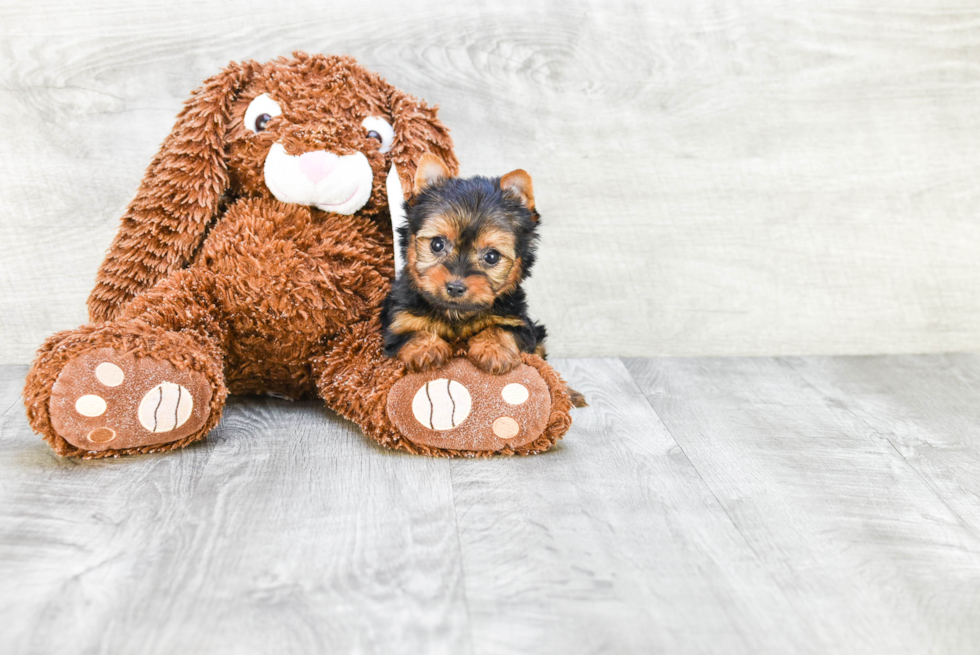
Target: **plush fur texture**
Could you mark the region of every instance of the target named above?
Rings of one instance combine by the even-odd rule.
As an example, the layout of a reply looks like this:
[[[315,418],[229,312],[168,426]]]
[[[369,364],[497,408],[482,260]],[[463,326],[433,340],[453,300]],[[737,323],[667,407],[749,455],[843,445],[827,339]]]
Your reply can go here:
[[[455,172],[457,166],[448,134],[432,109],[357,65],[352,58],[299,54],[265,63],[234,63],[194,92],[149,168],[101,268],[89,302],[91,325],[54,335],[42,346],[27,379],[24,396],[30,423],[61,456],[101,457],[178,448],[204,436],[219,421],[226,394],[272,393],[296,399],[316,394],[384,446],[430,455],[486,455],[427,448],[403,439],[385,414],[386,392],[405,373],[400,363],[383,356],[379,312],[393,273],[392,240],[385,180],[392,165],[396,165],[403,189],[412,190],[416,165],[424,152],[434,152]],[[212,385],[211,413],[203,428],[178,441],[122,450],[88,450],[69,443],[52,428],[49,402],[55,382],[66,363],[89,349],[106,348],[173,363],[176,368],[201,372]],[[371,197],[351,215],[280,202],[265,184],[263,168],[268,152],[278,142],[291,157],[322,149],[341,157],[363,152],[373,173]],[[552,398],[549,426],[535,443],[521,449],[521,455],[548,449],[569,427],[568,395],[561,380],[547,364],[532,355],[524,358],[547,382]],[[281,105],[282,114],[263,121],[261,131],[243,122],[251,101],[265,93]],[[394,138],[387,153],[361,123],[368,116],[379,116],[392,125]]]

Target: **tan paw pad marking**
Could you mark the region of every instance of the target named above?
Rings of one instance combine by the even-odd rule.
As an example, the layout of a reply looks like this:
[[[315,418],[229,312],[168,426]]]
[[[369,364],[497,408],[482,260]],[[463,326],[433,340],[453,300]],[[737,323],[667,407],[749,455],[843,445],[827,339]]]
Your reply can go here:
[[[466,387],[458,382],[444,378],[440,378],[425,383],[415,394],[412,404],[412,411],[416,420],[426,428],[441,431],[450,430],[462,424],[468,417],[472,408],[472,399]]]
[[[98,417],[105,413],[107,409],[107,403],[101,396],[91,395],[84,395],[78,398],[75,403],[75,408],[77,412],[83,416],[90,417]]]
[[[517,422],[513,418],[505,416],[497,419],[493,424],[492,428],[495,435],[501,439],[508,440],[517,436],[520,432],[520,428]]]
[[[526,402],[529,397],[529,391],[524,385],[517,383],[510,383],[503,387],[501,391],[501,395],[504,401],[511,405],[520,405]]]
[[[547,429],[551,415],[551,396],[549,387],[536,369],[526,363],[503,375],[486,374],[465,357],[456,357],[442,368],[422,373],[409,373],[395,382],[388,394],[387,415],[402,438],[420,446],[462,452],[520,452],[524,446],[535,447],[535,443]],[[451,388],[457,406],[454,414],[448,411],[440,415],[435,411],[441,400],[452,408],[448,393]],[[461,410],[463,388],[470,393],[465,397],[468,414],[464,422]],[[522,399],[521,387],[527,390],[527,398],[520,404],[509,403]],[[518,385],[505,393],[504,388],[510,384]],[[457,427],[446,430],[454,421]],[[426,381],[429,388],[426,396]]]
[[[104,362],[95,367],[95,375],[98,381],[102,384],[109,387],[117,387],[124,381],[125,377],[124,373],[120,367],[110,362]]]
[[[116,432],[109,428],[101,427],[95,429],[88,433],[87,438],[94,443],[106,443],[111,441],[116,438]]]
[[[157,385],[147,392],[140,403],[137,412],[140,424],[148,431],[152,433],[170,432],[182,426],[191,416],[194,404],[192,394],[184,387],[172,382],[164,382]]]

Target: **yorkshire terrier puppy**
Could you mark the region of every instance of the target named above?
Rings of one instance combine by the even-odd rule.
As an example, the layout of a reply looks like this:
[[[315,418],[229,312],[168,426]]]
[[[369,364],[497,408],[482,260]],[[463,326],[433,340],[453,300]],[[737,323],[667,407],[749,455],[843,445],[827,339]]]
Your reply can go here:
[[[405,205],[407,224],[399,227],[399,246],[404,265],[383,304],[381,318],[386,356],[399,358],[410,371],[421,372],[442,366],[452,357],[456,346],[465,345],[469,361],[489,374],[504,374],[521,364],[521,351],[545,356],[545,328],[528,317],[525,294],[520,285],[528,277],[535,260],[539,216],[535,208],[532,179],[520,168],[499,178],[452,178],[443,161],[427,153],[419,163],[415,178],[413,199]],[[569,388],[573,406],[586,407],[585,397]]]
[[[454,348],[465,343],[468,359],[483,371],[493,374],[503,374],[521,364],[520,352],[531,352],[544,356],[545,328],[528,317],[525,294],[520,285],[534,265],[539,217],[535,209],[531,177],[520,168],[499,178],[452,178],[444,163],[430,153],[423,157],[416,171],[414,199],[405,205],[407,224],[400,228],[399,245],[405,263],[383,305],[381,317],[386,355],[399,358],[410,371],[424,371],[442,366],[453,356]]]

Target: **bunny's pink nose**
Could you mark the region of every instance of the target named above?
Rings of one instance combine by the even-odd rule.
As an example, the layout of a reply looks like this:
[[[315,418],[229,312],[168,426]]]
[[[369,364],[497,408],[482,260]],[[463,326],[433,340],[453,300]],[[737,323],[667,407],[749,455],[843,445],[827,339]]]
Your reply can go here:
[[[329,175],[334,169],[339,161],[339,156],[326,151],[321,150],[319,151],[307,152],[300,156],[299,161],[299,166],[302,173],[311,181],[315,184]]]

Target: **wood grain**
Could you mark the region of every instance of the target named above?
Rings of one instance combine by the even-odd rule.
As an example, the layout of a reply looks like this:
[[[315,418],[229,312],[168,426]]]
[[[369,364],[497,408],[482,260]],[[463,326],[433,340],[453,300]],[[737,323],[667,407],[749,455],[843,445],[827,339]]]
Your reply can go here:
[[[846,407],[878,438],[889,444],[923,479],[936,495],[942,498],[963,525],[980,535],[980,442],[977,436],[980,423],[980,359],[976,355],[960,355],[847,358],[790,358],[785,361],[830,401]]]
[[[298,49],[352,54],[402,88],[439,105],[453,133],[465,174],[499,174],[520,166],[531,172],[544,222],[539,268],[529,284],[532,312],[550,327],[552,352],[558,355],[897,353],[980,349],[980,226],[975,219],[980,145],[980,26],[974,2],[926,0],[880,3],[850,0],[819,7],[765,0],[647,3],[590,1],[415,3],[229,2],[0,2],[0,144],[0,362],[24,363],[48,333],[84,322],[84,300],[122,211],[188,92],[231,59],[274,57]]]
[[[944,493],[871,424],[867,398],[828,392],[811,382],[809,360],[798,363],[769,359],[630,360],[627,365],[668,429],[721,503],[727,508],[737,528],[801,617],[819,632],[817,652],[850,653],[974,652],[980,644],[980,593],[980,533],[955,507],[976,504],[980,483],[965,480],[954,500]],[[892,409],[873,421],[877,424],[899,421],[920,406],[912,399],[916,383],[903,376],[888,378],[902,363],[877,367],[872,359],[833,359],[826,368],[855,371],[854,377],[898,390]],[[932,380],[957,399],[956,412],[976,403],[976,389],[964,388],[963,381],[936,356],[921,358],[919,369],[931,372]],[[797,370],[807,365],[805,378]]]
[[[100,462],[61,461],[27,429],[19,406],[5,414],[0,449],[0,595],[0,651],[5,653],[100,652],[163,653],[470,653],[449,468],[447,461],[391,454],[369,444],[356,428],[330,414],[315,402],[300,403],[252,398],[232,401],[221,424],[204,442],[176,453]],[[17,398],[17,378],[8,366],[4,371],[3,403]]]
[[[473,639],[481,653],[809,653],[820,637],[812,625],[787,606],[787,597],[753,551],[677,442],[671,437],[619,360],[573,360],[557,364],[572,386],[586,395],[591,407],[575,414],[575,426],[558,448],[536,458],[501,461],[490,465],[468,461],[452,461],[452,474]]]
[[[28,428],[18,399],[26,367],[0,365],[0,653],[70,652],[207,653],[547,654],[624,653],[934,653],[971,655],[980,649],[980,491],[977,432],[980,356],[921,356],[868,358],[557,360],[554,365],[591,402],[556,449],[537,457],[489,460],[436,460],[384,451],[315,402],[292,403],[264,398],[235,398],[218,430],[188,449],[165,454],[85,462],[58,459]]]

